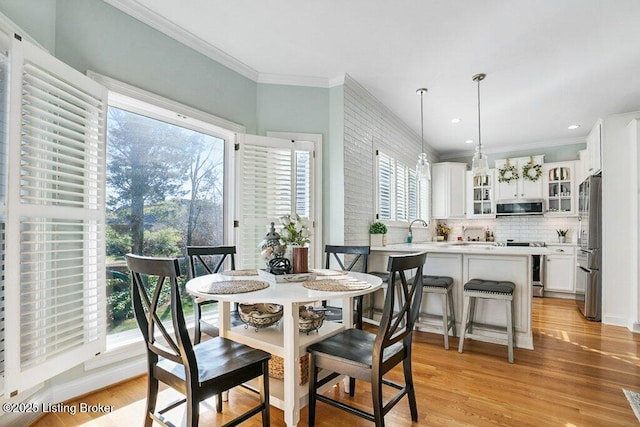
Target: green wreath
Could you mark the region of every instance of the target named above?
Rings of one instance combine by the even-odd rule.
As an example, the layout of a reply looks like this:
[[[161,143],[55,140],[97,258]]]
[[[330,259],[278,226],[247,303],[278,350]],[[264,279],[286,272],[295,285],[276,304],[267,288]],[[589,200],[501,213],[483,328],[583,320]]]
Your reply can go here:
[[[542,166],[539,164],[527,163],[522,167],[523,178],[529,180],[533,182],[537,181],[542,175]],[[533,174],[530,173],[533,171]]]
[[[502,183],[503,182],[509,183],[518,179],[519,178],[518,169],[514,166],[506,166],[498,170],[499,174],[498,181]]]

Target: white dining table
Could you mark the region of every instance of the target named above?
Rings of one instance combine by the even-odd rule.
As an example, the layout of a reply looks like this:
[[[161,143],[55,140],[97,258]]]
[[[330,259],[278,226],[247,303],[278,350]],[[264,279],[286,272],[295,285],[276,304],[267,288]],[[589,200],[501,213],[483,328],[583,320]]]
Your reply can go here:
[[[305,354],[307,346],[345,330],[345,325],[353,325],[353,297],[377,291],[382,286],[382,280],[377,276],[349,271],[340,276],[318,276],[317,280],[336,280],[352,278],[371,285],[365,289],[342,291],[313,290],[304,287],[302,282],[273,283],[258,276],[225,276],[224,273],[205,275],[189,280],[186,285],[189,294],[207,299],[219,301],[219,330],[220,336],[260,349],[283,358],[284,378],[282,382],[270,380],[270,403],[284,411],[284,419],[287,426],[296,426],[300,418],[300,409],[307,405],[308,384],[300,385],[299,358]],[[283,306],[283,316],[278,324],[258,330],[242,325],[232,327],[230,319],[231,309],[230,303],[276,303]],[[325,321],[320,329],[309,333],[299,332],[299,306],[304,305],[311,305],[323,300],[342,300],[342,323]],[[242,293],[209,293],[200,291],[208,284],[236,280],[258,280],[267,282],[270,286],[260,290]]]

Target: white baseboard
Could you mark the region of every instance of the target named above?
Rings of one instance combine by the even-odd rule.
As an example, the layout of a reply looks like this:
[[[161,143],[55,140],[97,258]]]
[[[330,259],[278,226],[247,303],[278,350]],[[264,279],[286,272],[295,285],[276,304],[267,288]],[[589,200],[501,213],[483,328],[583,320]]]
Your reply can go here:
[[[627,328],[629,328],[629,323],[628,319],[620,317],[614,316],[603,316],[602,319],[602,323],[604,324],[617,326],[621,326]]]
[[[42,409],[43,405],[63,402],[78,397],[143,374],[147,371],[146,355],[141,357],[106,368],[97,369],[86,373],[78,378],[63,384],[46,386],[35,394],[24,397],[31,403]],[[29,425],[43,414],[39,413],[4,413],[0,418],[0,426],[19,427]]]

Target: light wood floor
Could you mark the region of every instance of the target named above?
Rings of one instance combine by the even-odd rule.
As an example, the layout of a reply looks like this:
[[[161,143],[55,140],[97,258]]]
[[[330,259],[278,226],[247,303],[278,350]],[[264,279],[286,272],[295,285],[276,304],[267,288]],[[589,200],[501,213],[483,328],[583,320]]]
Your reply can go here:
[[[482,426],[491,425],[514,426],[630,426],[638,423],[621,389],[626,388],[640,392],[640,336],[632,334],[625,328],[609,326],[586,321],[576,309],[573,301],[546,298],[534,300],[533,318],[535,351],[515,349],[515,364],[508,364],[506,347],[491,344],[467,341],[463,355],[457,352],[457,339],[452,339],[450,351],[443,350],[441,335],[418,332],[414,336],[414,380],[416,384],[420,426]],[[47,414],[32,426],[142,426],[146,388],[146,377],[140,377],[68,403],[76,405],[80,402],[114,405],[114,411],[104,416],[80,414]],[[213,426],[222,425],[232,415],[255,403],[255,396],[239,388],[231,391],[230,401],[224,404],[223,415],[216,414],[212,403],[201,405],[201,425]],[[371,426],[371,423],[318,402],[316,426],[334,427],[338,423],[348,423],[350,427]],[[407,426],[411,424],[408,406],[405,398],[386,417],[387,426]],[[367,408],[371,399],[365,383],[360,382],[355,401]],[[271,426],[284,426],[282,411],[273,408]],[[161,392],[161,398],[169,401],[174,397],[172,389]],[[260,427],[261,421],[258,415],[244,425]],[[341,390],[335,389],[329,393],[349,399]],[[307,425],[305,408],[301,414],[301,426]],[[400,371],[393,371],[393,378],[400,379]]]

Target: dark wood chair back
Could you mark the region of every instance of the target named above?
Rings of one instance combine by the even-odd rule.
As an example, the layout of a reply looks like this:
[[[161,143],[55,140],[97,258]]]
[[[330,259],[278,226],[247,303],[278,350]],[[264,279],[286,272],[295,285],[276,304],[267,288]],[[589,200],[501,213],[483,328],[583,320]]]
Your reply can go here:
[[[222,269],[225,261],[229,256],[231,270],[235,270],[235,264],[236,246],[187,246],[186,251],[189,261],[189,272],[190,278],[194,278],[200,275],[219,273]],[[195,298],[194,305],[194,316],[195,320],[194,339],[194,343],[200,343],[202,338],[202,331],[210,336],[218,336],[219,332],[218,327],[210,323],[203,320],[203,306],[218,302],[214,300],[207,300],[199,298]]]
[[[373,365],[382,364],[385,349],[399,342],[403,342],[406,351],[410,351],[412,333],[419,313],[423,290],[423,266],[426,260],[426,253],[415,254],[389,257],[388,267],[389,275],[387,290],[382,316],[374,347]],[[409,277],[413,277],[412,282],[409,281]]]
[[[368,257],[370,253],[370,246],[350,246],[326,245],[325,248],[326,257],[325,264],[325,268],[329,269],[330,267],[332,257],[335,259],[342,270],[352,271],[358,262],[362,259],[361,272],[366,273],[368,268]],[[338,255],[355,255],[348,267],[345,267],[344,263]]]
[[[178,286],[178,277],[181,276],[178,259],[174,258],[153,258],[127,254],[126,261],[132,275],[132,296],[134,312],[139,326],[147,344],[147,349],[150,363],[157,362],[160,356],[185,366],[185,373],[196,380],[198,371],[195,356],[184,317]],[[167,289],[169,290],[170,298],[173,333],[169,332],[161,320],[160,307],[162,301],[166,299]],[[158,341],[160,335],[163,339],[159,345]]]
[[[201,274],[210,274],[219,273],[222,268],[227,257],[230,257],[231,270],[235,270],[235,264],[236,246],[187,246],[186,250],[189,261],[190,271],[190,278],[198,277],[198,269],[200,268],[205,272]]]

